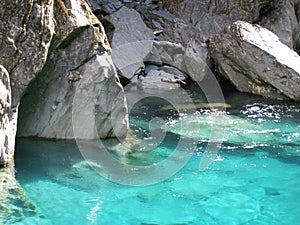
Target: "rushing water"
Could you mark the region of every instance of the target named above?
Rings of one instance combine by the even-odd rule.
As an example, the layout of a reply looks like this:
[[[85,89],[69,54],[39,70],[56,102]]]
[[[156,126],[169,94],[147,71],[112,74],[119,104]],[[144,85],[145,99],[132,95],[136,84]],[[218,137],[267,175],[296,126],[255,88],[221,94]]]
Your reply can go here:
[[[152,165],[162,161],[173,152],[180,137],[186,137],[186,142],[193,142],[195,147],[190,159],[182,169],[166,180],[147,186],[126,186],[109,181],[98,174],[82,156],[75,142],[17,139],[16,162],[16,177],[25,190],[27,195],[36,206],[36,215],[13,215],[3,224],[71,224],[75,225],[92,224],[138,225],[143,224],[284,224],[292,225],[300,222],[300,108],[299,104],[266,100],[261,98],[239,95],[239,97],[232,96],[227,99],[231,107],[227,111],[225,118],[208,109],[199,109],[195,112],[188,112],[181,117],[170,110],[161,102],[151,106],[142,101],[131,114],[131,126],[136,136],[144,140],[152,139],[148,123],[152,121],[152,127],[156,125],[151,118],[158,115],[167,123],[164,128],[167,132],[163,142],[151,151],[140,151],[125,155],[116,152],[113,157],[132,165]],[[210,140],[208,124],[213,124],[214,129],[224,130],[221,147],[216,157],[206,170],[200,172],[199,164]],[[178,120],[188,120],[188,132],[183,132],[178,127]],[[200,133],[194,125],[196,119],[200,124]],[[108,144],[107,146],[118,148],[119,144]]]

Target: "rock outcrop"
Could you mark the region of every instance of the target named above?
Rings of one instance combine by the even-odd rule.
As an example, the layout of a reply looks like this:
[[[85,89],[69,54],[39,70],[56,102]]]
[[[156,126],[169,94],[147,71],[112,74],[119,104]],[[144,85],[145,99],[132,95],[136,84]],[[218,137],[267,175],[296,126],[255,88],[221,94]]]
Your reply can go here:
[[[232,1],[228,0],[222,1],[217,0],[213,1],[184,0],[180,1],[168,0],[162,1],[131,1],[131,3],[120,3],[136,10],[140,14],[143,19],[145,24],[152,29],[156,36],[152,49],[146,59],[146,63],[150,62],[151,64],[160,65],[166,64],[174,67],[182,71],[195,81],[201,81],[208,74],[215,69],[207,50],[207,43],[210,38],[214,38],[224,29],[236,21],[241,20],[254,24],[258,24],[268,29],[278,36],[279,40],[284,44],[293,49],[300,49],[299,19],[300,11],[300,2],[297,0],[284,0],[274,1],[270,0],[238,1]],[[239,84],[238,90],[253,93],[259,93],[264,96],[281,99],[291,98],[292,99],[297,99],[297,93],[291,94],[293,92],[298,90],[291,89],[289,94],[281,92],[284,89],[289,89],[291,84],[287,83],[287,87],[282,83],[279,88],[267,82],[261,80],[259,86],[259,91],[257,84],[242,89],[241,86],[246,87],[246,84]],[[104,0],[99,3],[92,2],[102,9],[108,6],[110,3]],[[117,9],[114,5],[114,10],[108,12],[111,18],[118,13]],[[241,80],[235,80],[236,85]],[[250,59],[255,62],[255,57]],[[274,50],[278,45],[272,47]],[[250,90],[253,88],[257,90]],[[218,39],[222,42],[221,38]]]
[[[0,34],[0,60],[2,81],[1,98],[2,107],[1,116],[1,165],[6,164],[12,160],[18,107],[22,95],[24,95],[21,102],[18,132],[19,136],[33,136],[51,138],[75,138],[90,139],[120,136],[125,136],[128,128],[127,111],[123,90],[119,82],[116,71],[111,60],[111,50],[102,26],[98,19],[92,13],[85,0],[72,0],[60,1],[46,0],[37,2],[23,0],[16,2],[3,1],[0,8],[0,24],[2,28]],[[93,121],[93,131],[87,130],[82,126],[82,130],[74,135],[72,119],[76,113],[77,119],[84,118],[84,113],[92,111],[94,116],[85,115],[85,119],[78,124],[85,124],[87,120]],[[77,98],[73,97],[82,94],[82,98]],[[76,110],[73,106],[79,107]],[[114,118],[110,119],[113,113]],[[10,85],[12,94],[10,95]],[[90,90],[85,93],[86,89]]]
[[[92,13],[85,8],[79,5],[76,10],[81,10],[81,13],[73,17],[63,16],[63,12],[59,13],[60,5],[54,13],[61,17],[57,25],[57,34],[52,43],[47,61],[43,69],[29,87],[23,97],[20,107],[20,114],[18,130],[18,136],[32,136],[61,139],[77,138],[82,139],[93,139],[120,136],[119,137],[125,136],[128,128],[126,109],[122,87],[118,82],[115,69],[111,60],[111,51],[102,26]],[[111,118],[112,111],[115,111],[113,120],[117,120],[119,124],[113,126]],[[80,129],[80,131],[74,133],[74,129]],[[33,101],[35,104],[28,107]],[[84,15],[83,19],[80,17]]]
[[[176,16],[174,20],[167,22],[166,21],[162,22],[164,28],[162,34],[158,39],[167,41],[180,43],[185,47],[187,46],[191,39],[195,39],[202,47],[209,38],[213,37],[226,27],[238,20],[246,21],[254,24],[258,24],[270,30],[278,36],[282,42],[291,48],[297,49],[298,53],[300,48],[299,22],[297,20],[300,14],[299,5],[300,5],[298,0],[281,0],[277,1],[267,0],[261,0],[249,1],[245,0],[239,1],[233,1],[229,0],[223,1],[209,1],[207,0],[199,2],[198,0],[184,0],[179,2],[171,0],[163,1],[165,10],[168,10]],[[206,57],[205,50],[201,52],[203,62],[205,62]],[[209,60],[205,63],[209,64]]]
[[[0,64],[5,67],[9,74],[12,93],[12,105],[15,106],[19,103],[20,98],[23,91],[34,76],[42,69],[47,57],[47,54],[54,31],[53,5],[55,1],[51,0],[45,0],[40,2],[36,2],[25,0],[20,1],[2,1],[0,9],[0,25],[1,29],[0,34],[0,44],[1,48],[0,55]]]
[[[230,80],[233,85],[240,91],[247,92],[264,96],[271,98],[282,99],[289,98],[296,101],[300,101],[300,56],[295,52],[281,42],[277,36],[268,30],[258,25],[253,25],[243,21],[238,21],[231,26],[225,29],[218,35],[211,39],[209,46],[209,51],[215,62],[220,73]]]
[[[13,157],[14,151],[15,139],[17,120],[17,109],[12,107],[11,97],[11,93],[10,80],[9,75],[7,71],[4,67],[0,65],[0,165],[6,166]]]

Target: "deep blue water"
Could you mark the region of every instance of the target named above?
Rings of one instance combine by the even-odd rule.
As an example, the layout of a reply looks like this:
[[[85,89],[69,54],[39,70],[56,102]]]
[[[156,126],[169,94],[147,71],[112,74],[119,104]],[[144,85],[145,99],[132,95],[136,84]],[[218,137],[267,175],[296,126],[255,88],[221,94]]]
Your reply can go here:
[[[266,100],[262,98],[252,97],[233,97],[227,100],[231,106],[225,114],[203,108],[196,111],[188,111],[183,115],[179,115],[163,106],[147,105],[144,101],[131,113],[130,118],[133,135],[140,139],[146,150],[124,155],[120,152],[127,148],[111,141],[105,142],[105,146],[112,150],[113,157],[123,163],[135,166],[153,166],[167,159],[176,165],[176,157],[168,158],[183,137],[183,146],[192,146],[187,152],[191,157],[183,168],[167,179],[152,185],[138,186],[121,185],[103,178],[98,172],[99,162],[85,161],[75,142],[67,141],[51,141],[28,139],[18,139],[16,154],[16,176],[29,198],[36,206],[37,216],[12,215],[4,224],[113,224],[117,225],[166,224],[267,224],[280,224],[297,225],[300,220],[300,108],[299,104]],[[209,143],[219,142],[219,151],[211,164],[203,171],[199,171],[199,164]],[[155,135],[156,128],[161,126],[162,120],[152,120],[158,116],[167,124],[164,128],[166,132],[163,141],[155,147],[155,140],[159,139],[159,135]],[[211,139],[212,127],[218,131],[224,131],[220,140]],[[157,173],[149,173],[145,180],[157,180]],[[178,124],[182,120],[187,122],[187,128],[183,131]]]

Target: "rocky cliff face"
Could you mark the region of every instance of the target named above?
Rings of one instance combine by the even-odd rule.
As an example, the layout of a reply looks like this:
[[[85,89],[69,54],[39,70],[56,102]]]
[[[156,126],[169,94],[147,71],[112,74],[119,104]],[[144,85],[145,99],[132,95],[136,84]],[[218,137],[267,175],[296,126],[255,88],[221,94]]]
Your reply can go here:
[[[0,80],[1,78],[0,85],[0,126],[0,165],[6,166],[13,157],[14,150],[16,129],[17,119],[17,109],[12,107],[11,97],[11,93],[10,80],[9,75],[6,69],[0,64]]]
[[[214,71],[216,76],[224,77],[232,83],[237,90],[256,94],[270,98],[299,100],[299,79],[300,75],[296,63],[288,63],[299,61],[298,54],[292,50],[299,51],[299,26],[300,4],[298,0],[281,0],[277,1],[267,0],[243,1],[195,0],[186,0],[176,1],[170,0],[158,1],[151,0],[147,1],[123,1],[123,5],[133,8],[140,14],[146,24],[151,27],[156,35],[152,48],[147,57],[143,59],[144,63],[159,66],[168,65],[182,71],[194,81],[201,82],[204,78],[212,75],[211,71]],[[118,8],[122,8],[122,3],[118,1],[103,1],[91,1],[97,15],[102,17],[109,13],[111,18],[119,13]],[[127,19],[123,16],[122,21]],[[283,56],[282,51],[286,53]],[[109,8],[113,10],[105,10]],[[245,21],[237,23],[237,21]]]
[[[82,0],[55,1],[51,0],[31,1],[7,1],[1,2],[0,13],[1,20],[0,24],[2,28],[0,34],[1,45],[0,60],[2,81],[1,98],[2,107],[1,116],[1,166],[13,159],[14,134],[16,130],[16,118],[18,107],[22,94],[24,94],[20,108],[21,114],[18,127],[20,136],[34,136],[52,138],[75,138],[73,130],[72,119],[74,114],[79,113],[76,118],[84,118],[85,111],[93,112],[93,117],[86,116],[84,121],[91,120],[95,126],[93,131],[82,130],[76,133],[76,138],[92,139],[126,135],[128,125],[127,120],[127,112],[123,90],[118,80],[115,69],[111,60],[111,51],[103,28],[100,22],[92,13],[87,3]],[[112,123],[110,116],[114,111],[114,117],[121,123]],[[82,98],[77,98],[74,104],[74,96],[82,93]],[[85,89],[92,90],[84,95]],[[71,107],[76,106],[80,111]]]

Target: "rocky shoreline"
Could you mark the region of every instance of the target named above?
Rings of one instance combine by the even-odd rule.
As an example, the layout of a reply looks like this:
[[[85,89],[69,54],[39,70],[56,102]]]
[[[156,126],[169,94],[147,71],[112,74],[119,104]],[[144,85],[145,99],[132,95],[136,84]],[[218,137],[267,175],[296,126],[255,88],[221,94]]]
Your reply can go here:
[[[221,86],[226,87],[229,83],[239,91],[259,95],[273,99],[300,101],[300,16],[300,0],[290,0],[221,1],[200,0],[122,0],[52,0],[34,1],[23,0],[19,1],[1,1],[0,6],[0,50],[0,169],[0,195],[2,212],[0,218],[6,220],[11,214],[24,215],[40,215],[34,205],[28,198],[14,177],[14,153],[16,137],[33,137],[55,139],[93,139],[117,137],[122,138],[126,137],[128,130],[128,110],[124,89],[136,88],[140,91],[155,90],[175,90],[182,87],[189,88],[189,84],[199,84],[203,86],[208,79],[217,77]],[[135,143],[129,138],[129,144]]]
[[[143,89],[180,88],[181,82],[200,83],[211,76],[220,77],[229,81],[237,90],[276,99],[300,101],[300,69],[299,65],[300,37],[299,32],[300,0],[282,1],[261,0],[251,1],[214,1],[184,0],[180,1],[164,0],[122,0],[93,0],[89,1],[79,0],[46,0],[41,3],[23,0],[17,3],[5,1],[1,5],[1,50],[0,55],[1,95],[0,162],[1,168],[13,163],[15,133],[20,137],[34,137],[58,139],[91,139],[117,137],[121,138],[126,136],[128,129],[128,112],[123,88],[130,84],[139,83]],[[175,81],[167,84],[160,81]]]

